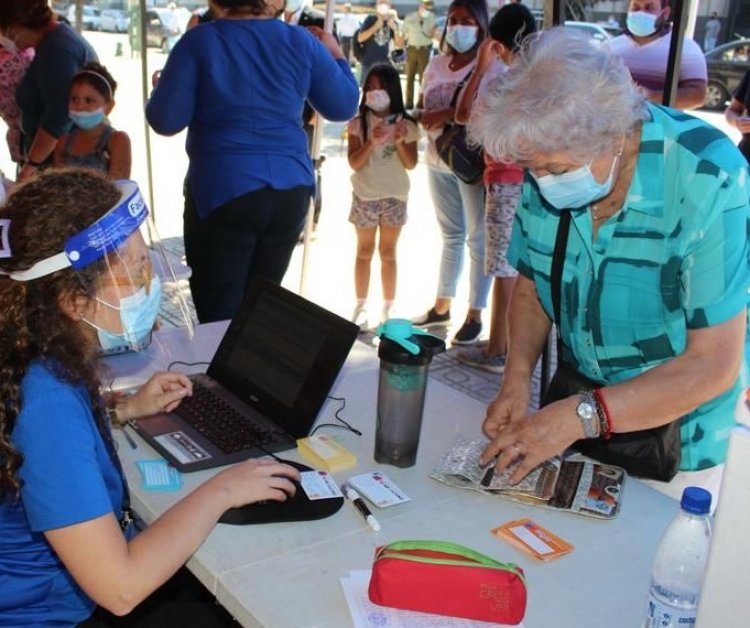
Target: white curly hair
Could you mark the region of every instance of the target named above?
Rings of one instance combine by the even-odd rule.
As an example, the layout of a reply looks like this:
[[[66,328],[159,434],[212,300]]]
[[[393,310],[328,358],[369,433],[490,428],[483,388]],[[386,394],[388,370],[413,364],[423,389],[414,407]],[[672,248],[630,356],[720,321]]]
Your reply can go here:
[[[540,153],[567,152],[571,157],[583,163],[621,143],[623,135],[628,134],[638,122],[649,117],[645,97],[640,94],[620,58],[592,44],[586,36],[573,28],[557,27],[527,39],[509,69],[474,107],[468,127],[471,138],[485,149],[492,158],[509,163],[527,161],[534,155]]]

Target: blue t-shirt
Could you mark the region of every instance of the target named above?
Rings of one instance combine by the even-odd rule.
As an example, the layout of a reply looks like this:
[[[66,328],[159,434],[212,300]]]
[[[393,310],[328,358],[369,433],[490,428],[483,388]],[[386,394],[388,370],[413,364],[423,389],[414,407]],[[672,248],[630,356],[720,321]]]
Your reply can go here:
[[[31,366],[22,383],[22,408],[11,435],[11,441],[24,458],[18,474],[22,484],[19,501],[7,497],[0,502],[0,626],[73,626],[90,617],[95,605],[74,581],[44,537],[43,532],[94,519],[109,513],[120,515],[123,496],[122,478],[111,459],[95,423],[88,394],[82,387],[74,387],[60,380],[43,365],[36,363]]]
[[[95,52],[89,43],[67,24],[61,23],[53,30],[47,34],[36,49],[35,56],[16,90],[16,100],[22,113],[21,123],[24,146],[27,151],[40,127],[56,138],[68,132],[72,125],[69,115],[68,107],[70,84],[73,77],[86,63],[98,60]]]
[[[299,186],[314,186],[314,176],[305,132],[302,125],[303,107],[306,100],[325,118],[337,121],[349,120],[355,115],[358,104],[358,86],[345,59],[335,60],[317,39],[304,28],[287,24],[275,19],[222,19],[192,28],[179,40],[170,54],[159,81],[146,107],[147,120],[157,134],[172,135],[188,127],[186,149],[190,159],[188,182],[198,215],[204,217],[228,201],[261,188],[284,190]]]

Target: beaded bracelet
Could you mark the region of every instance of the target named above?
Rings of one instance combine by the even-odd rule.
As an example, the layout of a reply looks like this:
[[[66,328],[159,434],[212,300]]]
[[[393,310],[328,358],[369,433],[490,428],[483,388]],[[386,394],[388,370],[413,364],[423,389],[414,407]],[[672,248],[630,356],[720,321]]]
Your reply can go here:
[[[600,437],[606,439],[610,439],[614,431],[613,427],[613,423],[605,400],[601,388],[597,388],[592,391],[597,407],[597,412],[600,422]]]

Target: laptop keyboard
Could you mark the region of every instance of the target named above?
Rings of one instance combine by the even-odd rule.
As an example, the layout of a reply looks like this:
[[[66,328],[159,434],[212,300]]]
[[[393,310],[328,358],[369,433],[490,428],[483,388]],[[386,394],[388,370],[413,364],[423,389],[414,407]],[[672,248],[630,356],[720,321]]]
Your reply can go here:
[[[229,454],[244,450],[261,447],[277,440],[277,436],[274,432],[256,425],[208,388],[193,380],[193,395],[185,398],[175,411],[192,427],[223,452]]]

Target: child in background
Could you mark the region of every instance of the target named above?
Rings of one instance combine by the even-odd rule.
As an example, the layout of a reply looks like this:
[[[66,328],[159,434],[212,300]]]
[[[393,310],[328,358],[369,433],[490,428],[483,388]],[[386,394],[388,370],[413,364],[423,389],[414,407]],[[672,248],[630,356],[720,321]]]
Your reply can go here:
[[[356,227],[357,239],[357,254],[355,266],[355,280],[356,304],[352,320],[361,327],[369,322],[366,305],[369,287],[371,261],[375,247],[376,231],[380,231],[378,248],[381,262],[381,278],[383,294],[383,308],[380,321],[388,319],[395,296],[397,275],[396,246],[401,229],[406,221],[407,201],[410,183],[406,171],[414,168],[417,162],[417,144],[419,132],[415,121],[405,112],[399,74],[392,65],[374,65],[365,79],[359,115],[348,124],[348,161],[354,172],[352,176],[353,199],[349,219]]]
[[[34,49],[30,47],[19,51],[15,43],[0,34],[0,116],[7,125],[8,129],[6,137],[11,158],[15,162],[19,164],[24,160],[21,148],[21,132],[20,128],[21,114],[15,99],[17,87],[34,57]]]
[[[107,117],[114,107],[114,95],[117,84],[105,67],[97,63],[88,63],[73,78],[70,89],[69,106],[70,117],[74,124],[73,129],[58,141],[54,157],[54,166],[74,166],[91,168],[105,172],[111,180],[130,178],[131,164],[131,150],[129,136],[124,132],[114,130],[110,125]]]
[[[494,276],[490,337],[487,346],[467,348],[458,352],[457,359],[466,365],[495,373],[504,372],[508,342],[508,313],[517,272],[506,260],[516,211],[520,199],[524,173],[520,166],[493,161],[485,152],[485,163],[484,182],[486,187],[485,206],[485,272]],[[536,31],[536,22],[530,10],[522,3],[503,5],[494,15],[489,26],[489,36],[481,45],[477,55],[477,64],[457,102],[455,120],[464,125],[469,121],[472,107],[502,74],[513,59],[524,38]]]

